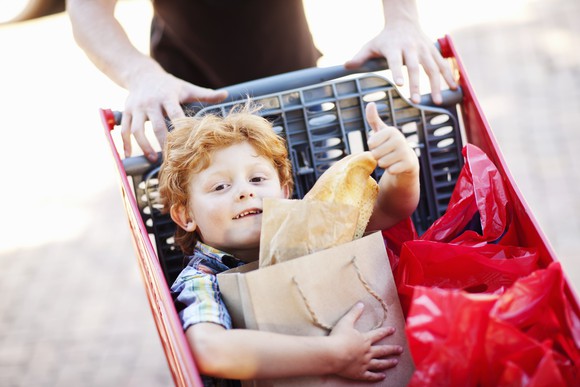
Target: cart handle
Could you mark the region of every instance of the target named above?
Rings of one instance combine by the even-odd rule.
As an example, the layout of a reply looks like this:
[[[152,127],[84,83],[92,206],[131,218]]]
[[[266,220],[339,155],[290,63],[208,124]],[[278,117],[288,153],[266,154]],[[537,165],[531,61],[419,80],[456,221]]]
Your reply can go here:
[[[228,96],[223,102],[229,102],[244,98],[247,94],[259,96],[276,93],[281,91],[297,89],[339,78],[345,76],[359,73],[374,72],[388,69],[387,61],[383,58],[369,59],[359,67],[352,69],[348,69],[342,65],[338,65],[327,67],[313,67],[284,73],[225,87],[219,90],[227,90]],[[199,105],[195,103],[186,106],[195,105]]]
[[[352,69],[347,69],[342,65],[338,65],[327,67],[313,67],[289,72],[262,78],[241,83],[224,87],[216,90],[224,90],[228,92],[228,96],[218,103],[224,103],[246,98],[246,96],[260,96],[300,88],[335,79],[345,76],[359,73],[372,72],[388,69],[387,61],[383,57],[369,60],[359,67]],[[195,102],[182,105],[185,111],[192,113],[196,113],[205,107],[209,105],[201,102]],[[122,116],[122,111],[113,111],[114,125],[120,125]]]
[[[348,69],[343,65],[337,65],[326,67],[314,67],[298,70],[232,85],[217,90],[226,90],[229,94],[221,103],[243,99],[247,96],[261,96],[304,87],[328,81],[353,74],[374,72],[388,69],[388,64],[385,58],[375,58],[367,61],[357,68]],[[462,92],[459,88],[455,90],[442,90],[442,103],[439,105],[435,105],[432,100],[430,95],[425,95],[421,96],[420,105],[434,106],[451,106],[461,102],[463,96]],[[195,102],[183,105],[184,110],[194,113],[209,105],[201,102]],[[119,125],[121,122],[122,112],[116,111],[113,113],[115,125]],[[433,43],[438,50],[444,54],[440,41]]]
[[[247,96],[259,96],[277,93],[283,91],[297,89],[351,75],[361,73],[375,72],[389,69],[386,58],[374,58],[366,61],[359,68],[348,69],[343,65],[337,65],[326,67],[313,67],[289,72],[228,86],[218,89],[228,91],[228,96],[221,103],[234,101],[245,98]],[[439,106],[451,106],[461,102],[462,96],[462,92],[459,89],[455,90],[442,90],[442,102]],[[184,105],[185,109],[191,112],[196,113],[208,104],[200,102],[195,102]],[[419,104],[431,106],[436,106],[429,95],[423,95]],[[441,42],[438,40],[434,44],[438,51],[444,55]]]
[[[223,102],[230,102],[243,98],[248,94],[258,96],[276,93],[283,91],[295,89],[328,81],[342,77],[354,74],[379,71],[389,69],[386,58],[374,58],[366,61],[359,68],[348,69],[343,65],[338,65],[327,67],[313,67],[284,73],[225,87],[220,89],[228,91],[228,96]],[[442,46],[438,39],[434,44],[438,51],[442,53]],[[187,104],[186,107],[195,109],[200,103]]]

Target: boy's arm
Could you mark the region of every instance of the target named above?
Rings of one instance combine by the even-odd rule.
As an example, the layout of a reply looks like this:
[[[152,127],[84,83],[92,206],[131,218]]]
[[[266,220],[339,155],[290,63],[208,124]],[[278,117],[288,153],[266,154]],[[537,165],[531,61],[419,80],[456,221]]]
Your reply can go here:
[[[381,328],[363,333],[356,330],[353,325],[362,313],[362,304],[357,304],[339,321],[329,336],[310,337],[286,335],[262,331],[238,329],[227,330],[219,325],[210,323],[202,323],[194,325],[187,330],[186,334],[200,372],[205,375],[231,379],[255,379],[336,374],[346,378],[367,381],[379,381],[385,378],[383,371],[396,365],[398,360],[386,357],[400,354],[402,350],[401,346],[383,345],[376,343],[395,330],[391,328]]]
[[[419,165],[418,158],[414,151],[407,142],[404,136],[397,128],[388,126],[381,120],[374,103],[369,103],[366,108],[366,117],[373,131],[368,143],[369,149],[377,161],[379,166],[385,170],[379,182],[379,192],[372,216],[367,227],[368,230],[382,230],[393,226],[400,221],[411,215],[416,208],[420,199]]]

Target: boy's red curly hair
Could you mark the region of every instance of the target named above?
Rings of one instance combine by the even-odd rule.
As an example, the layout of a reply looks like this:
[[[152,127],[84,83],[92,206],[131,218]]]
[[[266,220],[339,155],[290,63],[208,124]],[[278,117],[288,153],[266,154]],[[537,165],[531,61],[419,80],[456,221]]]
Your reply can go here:
[[[248,103],[234,108],[225,116],[209,114],[198,117],[188,117],[172,121],[173,130],[169,132],[163,150],[163,161],[159,176],[159,190],[164,212],[168,212],[172,206],[183,206],[187,208],[189,204],[189,192],[188,188],[193,174],[201,172],[210,165],[213,153],[218,150],[247,141],[255,148],[259,155],[271,160],[278,173],[282,187],[287,187],[290,193],[293,188],[293,181],[290,162],[285,141],[273,131],[272,124],[264,118],[256,114],[260,107]],[[175,236],[175,242],[186,255],[191,255],[198,239],[196,232],[190,233],[178,227]]]

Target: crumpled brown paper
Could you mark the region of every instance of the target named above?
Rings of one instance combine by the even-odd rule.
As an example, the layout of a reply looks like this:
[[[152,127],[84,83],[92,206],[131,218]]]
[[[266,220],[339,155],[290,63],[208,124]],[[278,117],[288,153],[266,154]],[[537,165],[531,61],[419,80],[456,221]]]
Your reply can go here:
[[[353,206],[313,200],[300,200],[269,198],[264,198],[263,207],[260,246],[259,267],[264,267],[303,256],[353,240],[360,209]]]

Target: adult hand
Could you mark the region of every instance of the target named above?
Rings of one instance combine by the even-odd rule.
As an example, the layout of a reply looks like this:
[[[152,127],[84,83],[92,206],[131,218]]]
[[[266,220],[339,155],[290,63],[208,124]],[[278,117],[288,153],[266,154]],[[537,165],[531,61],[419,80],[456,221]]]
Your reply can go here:
[[[132,153],[131,136],[134,136],[137,143],[149,161],[153,162],[157,161],[157,154],[146,137],[144,125],[146,121],[150,121],[157,140],[162,147],[165,142],[165,138],[168,130],[165,117],[171,120],[186,116],[181,105],[196,101],[214,103],[220,102],[227,97],[227,92],[204,88],[191,84],[163,71],[154,70],[145,72],[133,77],[134,81],[129,88],[129,94],[126,101],[121,123],[121,130],[125,157],[129,157]]]
[[[375,37],[363,46],[359,52],[344,64],[348,68],[354,68],[359,67],[370,58],[382,57],[386,58],[389,68],[392,72],[394,82],[399,86],[405,85],[402,70],[404,64],[407,68],[410,94],[412,102],[420,103],[420,70],[422,66],[429,78],[433,102],[437,104],[442,103],[440,74],[451,89],[456,89],[457,85],[453,76],[449,63],[444,59],[431,40],[425,35],[416,21],[401,19],[387,23],[384,29]]]

